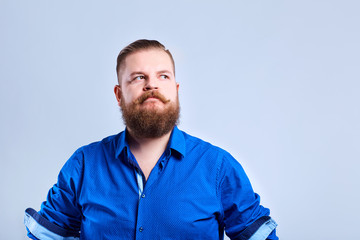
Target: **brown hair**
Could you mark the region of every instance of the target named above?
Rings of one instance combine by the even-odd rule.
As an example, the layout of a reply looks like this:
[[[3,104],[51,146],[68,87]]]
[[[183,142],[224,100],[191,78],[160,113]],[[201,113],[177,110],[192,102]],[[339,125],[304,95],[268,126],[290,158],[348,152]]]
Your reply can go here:
[[[174,74],[175,74],[175,63],[173,58],[172,55],[169,50],[165,48],[165,46],[156,40],[153,40],[141,39],[136,41],[135,41],[128,45],[120,51],[119,56],[118,54],[117,61],[116,70],[118,78],[119,78],[119,72],[122,65],[126,57],[131,54],[141,50],[154,49],[160,49],[166,52],[169,56],[171,60],[172,61]]]

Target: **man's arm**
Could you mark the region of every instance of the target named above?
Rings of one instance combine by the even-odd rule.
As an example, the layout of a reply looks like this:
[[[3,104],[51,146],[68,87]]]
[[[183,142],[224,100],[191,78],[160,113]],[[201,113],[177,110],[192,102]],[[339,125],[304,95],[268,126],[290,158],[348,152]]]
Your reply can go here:
[[[223,209],[223,222],[225,226],[225,232],[231,239],[242,240],[263,240],[267,239],[272,240],[278,240],[275,230],[277,225],[273,219],[269,216],[270,210],[260,205],[260,196],[254,192],[247,176],[240,164],[230,155],[225,155],[221,170],[222,174],[220,185],[221,200]]]
[[[78,198],[82,176],[83,163],[82,154],[79,150],[73,154],[73,155],[65,164],[61,170],[58,177],[58,182],[50,189],[47,197],[47,201],[43,202],[41,206],[41,210],[38,212],[30,208],[26,209],[24,219],[24,223],[28,232],[28,237],[35,239],[47,240],[45,239],[72,240],[79,239],[82,213],[81,212],[81,208],[78,204]]]

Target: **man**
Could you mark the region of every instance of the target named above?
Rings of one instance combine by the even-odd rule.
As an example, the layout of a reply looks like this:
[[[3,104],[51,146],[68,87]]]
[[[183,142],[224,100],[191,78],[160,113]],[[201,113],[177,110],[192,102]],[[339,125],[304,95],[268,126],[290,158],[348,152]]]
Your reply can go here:
[[[254,193],[247,177],[240,164],[228,153],[221,149],[179,130],[176,125],[179,115],[178,84],[175,80],[175,67],[171,53],[159,42],[152,40],[138,40],[125,47],[120,53],[117,60],[117,68],[118,83],[114,90],[126,127],[125,131],[92,144],[79,148],[66,163],[60,172],[57,182],[50,191],[39,212],[27,208],[25,215],[25,223],[31,239],[110,239],[224,239],[224,230],[231,239],[249,239],[254,240],[277,239],[275,232],[276,223],[269,217],[269,210],[260,205],[259,196]]]

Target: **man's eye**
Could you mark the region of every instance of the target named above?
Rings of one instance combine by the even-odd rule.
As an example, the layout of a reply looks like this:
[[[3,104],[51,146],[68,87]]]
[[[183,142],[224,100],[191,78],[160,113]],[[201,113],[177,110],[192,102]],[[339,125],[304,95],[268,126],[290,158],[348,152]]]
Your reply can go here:
[[[142,80],[146,78],[143,76],[137,76],[133,79],[136,80]]]
[[[160,77],[163,79],[167,79],[170,78],[166,75],[161,75]]]

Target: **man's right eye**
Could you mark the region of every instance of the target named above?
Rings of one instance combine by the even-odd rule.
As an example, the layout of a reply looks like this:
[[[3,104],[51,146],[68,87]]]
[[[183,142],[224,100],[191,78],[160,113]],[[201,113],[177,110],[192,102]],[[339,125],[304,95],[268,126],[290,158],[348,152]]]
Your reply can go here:
[[[136,80],[141,80],[145,79],[145,77],[141,75],[142,76],[137,76],[133,79]]]

